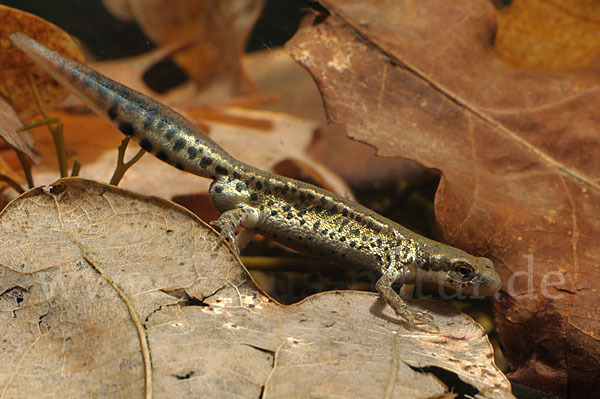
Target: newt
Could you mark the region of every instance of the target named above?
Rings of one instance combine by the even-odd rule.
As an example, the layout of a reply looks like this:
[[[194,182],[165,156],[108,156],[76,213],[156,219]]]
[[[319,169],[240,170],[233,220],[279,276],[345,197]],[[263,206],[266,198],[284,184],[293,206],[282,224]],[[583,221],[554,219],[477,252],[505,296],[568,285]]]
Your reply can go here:
[[[257,232],[270,239],[306,254],[322,257],[339,264],[378,271],[381,275],[376,283],[376,289],[385,301],[410,328],[438,330],[428,314],[410,309],[405,301],[391,286],[396,283],[409,285],[420,283],[445,287],[466,295],[491,296],[501,289],[501,281],[490,259],[471,255],[457,248],[426,238],[384,217],[357,203],[318,187],[253,167],[234,158],[190,121],[168,107],[50,49],[21,33],[9,35],[14,44],[58,81],[79,96],[93,111],[113,124],[125,135],[138,141],[141,148],[163,161],[180,169],[212,180],[209,190],[210,199],[221,215],[213,224],[220,228],[219,245],[226,241],[239,253],[235,231],[240,226]]]

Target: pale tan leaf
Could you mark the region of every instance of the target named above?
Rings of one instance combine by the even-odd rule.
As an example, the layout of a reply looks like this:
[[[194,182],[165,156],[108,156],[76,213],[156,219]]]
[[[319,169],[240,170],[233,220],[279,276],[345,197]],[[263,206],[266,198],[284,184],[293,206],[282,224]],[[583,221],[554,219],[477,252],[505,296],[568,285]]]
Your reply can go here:
[[[325,123],[326,119],[321,98],[316,85],[308,72],[291,58],[288,51],[282,48],[276,48],[254,52],[244,55],[243,60],[249,74],[255,82],[261,94],[278,95],[281,100],[260,108],[268,110],[287,113],[303,119]]]

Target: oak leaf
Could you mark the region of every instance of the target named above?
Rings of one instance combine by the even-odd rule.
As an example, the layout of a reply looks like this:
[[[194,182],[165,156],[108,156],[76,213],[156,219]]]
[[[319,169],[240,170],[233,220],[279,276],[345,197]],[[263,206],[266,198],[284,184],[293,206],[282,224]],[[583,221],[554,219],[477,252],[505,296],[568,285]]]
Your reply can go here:
[[[441,171],[442,177],[436,197],[436,213],[443,240],[493,260],[503,280],[503,299],[497,302],[500,335],[515,371],[512,379],[567,397],[585,397],[595,389],[600,363],[599,270],[596,263],[600,255],[600,223],[597,210],[600,206],[599,157],[600,66],[598,57],[581,68],[558,72],[516,68],[506,64],[494,53],[493,42],[496,26],[496,13],[489,1],[478,0],[456,2],[438,1],[401,2],[385,0],[375,2],[322,0],[330,15],[310,16],[288,46],[296,60],[311,72],[321,91],[330,120],[345,125],[350,136],[376,146],[380,155],[406,157]]]

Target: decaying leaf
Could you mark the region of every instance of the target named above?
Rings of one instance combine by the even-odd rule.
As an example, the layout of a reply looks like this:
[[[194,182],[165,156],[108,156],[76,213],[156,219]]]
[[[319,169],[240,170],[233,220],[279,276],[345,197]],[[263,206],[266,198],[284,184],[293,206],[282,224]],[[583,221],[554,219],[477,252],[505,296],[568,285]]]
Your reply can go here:
[[[35,163],[39,162],[41,154],[29,132],[27,131],[18,131],[23,125],[13,108],[0,96],[0,136],[13,147],[24,153]]]
[[[249,53],[244,58],[244,63],[259,88],[261,94],[278,94],[281,100],[259,107],[262,109],[273,110],[293,115],[302,119],[319,122],[308,151],[310,157],[325,166],[343,179],[347,184],[364,189],[396,184],[401,179],[412,179],[422,172],[423,168],[406,159],[381,157],[376,155],[374,147],[349,139],[345,134],[345,130],[339,125],[327,124],[318,90],[307,71],[291,59],[286,49],[274,49]]]
[[[8,33],[22,32],[43,44],[79,62],[84,62],[83,54],[68,34],[53,24],[34,15],[8,7],[0,5],[0,58],[0,94],[13,106],[22,122],[28,122],[31,118],[40,113],[33,95],[27,74],[31,73],[42,100],[48,108],[60,103],[70,93],[35,64],[22,52],[12,45]]]
[[[224,106],[251,107],[286,113],[306,120],[325,122],[322,104],[318,91],[308,73],[290,58],[288,52],[283,48],[258,51],[243,55],[241,60],[245,69],[258,88],[258,93],[216,100],[224,95],[218,89],[198,92],[198,85],[192,81],[185,82],[163,94],[153,92],[143,80],[142,76],[151,65],[191,44],[189,40],[172,43],[140,56],[117,60],[92,63],[91,67],[113,79],[143,93],[148,94],[159,101],[170,106],[187,110],[204,107],[219,108]],[[291,86],[288,82],[295,82]]]
[[[512,376],[516,381],[571,397],[586,397],[596,389],[600,358],[600,269],[596,266],[600,255],[600,219],[599,153],[600,66],[597,59],[582,68],[561,72],[548,72],[510,67],[496,56],[492,45],[496,25],[495,12],[490,2],[482,0],[456,2],[438,1],[399,2],[391,0],[377,2],[322,0],[331,15],[316,21],[308,19],[289,45],[292,55],[312,73],[321,91],[330,120],[346,125],[351,136],[375,146],[382,155],[407,157],[444,172],[436,198],[436,214],[444,240],[494,260],[504,283],[504,299],[498,302],[500,335],[515,371]]]
[[[479,392],[476,398],[511,398],[509,383],[493,364],[491,348],[484,331],[468,318],[441,301],[414,301],[409,305],[429,312],[440,329],[439,335],[405,330],[375,293],[331,292],[314,296],[293,307],[285,308],[269,300],[250,282],[238,259],[225,248],[215,249],[217,234],[186,210],[161,199],[146,197],[91,181],[73,178],[60,181],[48,189],[34,189],[11,203],[0,216],[0,332],[1,336],[0,391],[4,397],[29,398],[45,392],[47,397],[109,396],[117,398],[146,397],[205,397],[226,396],[249,397],[430,397],[447,393],[447,388],[431,374],[417,370],[431,365],[451,371]]]

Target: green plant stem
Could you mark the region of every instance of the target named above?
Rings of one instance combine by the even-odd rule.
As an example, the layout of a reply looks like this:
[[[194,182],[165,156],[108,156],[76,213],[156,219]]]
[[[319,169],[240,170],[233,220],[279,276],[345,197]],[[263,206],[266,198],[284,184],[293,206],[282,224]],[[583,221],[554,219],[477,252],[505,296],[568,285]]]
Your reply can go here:
[[[117,165],[110,181],[111,185],[117,186],[127,170],[134,164],[144,155],[145,151],[141,148],[132,159],[128,162],[124,162],[124,158],[126,149],[129,141],[129,137],[125,137],[122,142],[118,148],[118,154]]]
[[[33,178],[31,171],[31,165],[24,153],[19,150],[15,149],[15,151],[21,164],[26,177],[27,182],[29,190],[35,186]]]
[[[18,183],[8,176],[4,175],[5,174],[0,174],[0,181],[3,181],[7,183],[12,187],[20,194],[24,193],[25,191]]]
[[[66,149],[64,141],[63,128],[62,122],[58,122],[54,127],[50,127],[52,125],[48,125],[52,133],[53,139],[55,144],[61,177],[65,177],[68,176],[68,172],[67,157]]]
[[[56,150],[61,177],[68,177],[67,156],[66,149],[64,144],[63,127],[62,123],[59,121],[53,125],[51,122],[46,123],[52,135]],[[37,104],[45,120],[51,120],[44,106],[32,76],[29,72],[28,74],[28,78]]]
[[[34,121],[17,129],[17,132],[19,132],[27,130],[52,123],[59,123],[61,119],[54,117],[50,118],[46,118],[39,120]]]
[[[81,164],[78,160],[74,160],[73,167],[71,172],[71,176],[73,177],[78,176],[81,168]]]

